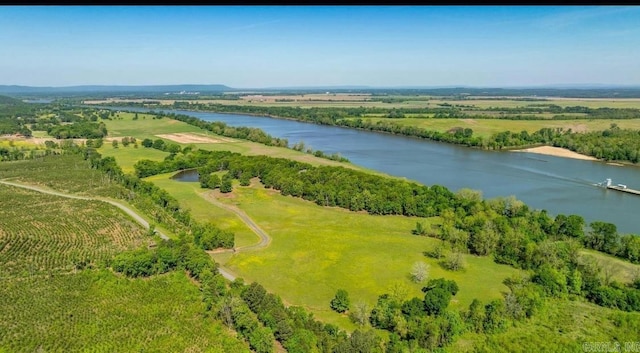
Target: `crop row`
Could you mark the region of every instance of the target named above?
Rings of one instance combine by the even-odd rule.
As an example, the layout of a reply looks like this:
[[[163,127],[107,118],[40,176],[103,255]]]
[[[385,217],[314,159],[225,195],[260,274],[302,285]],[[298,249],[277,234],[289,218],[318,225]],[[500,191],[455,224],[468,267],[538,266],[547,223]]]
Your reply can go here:
[[[112,181],[103,173],[95,169],[91,169],[88,161],[84,160],[82,155],[78,154],[63,154],[61,155],[53,155],[38,159],[7,162],[0,163],[0,179],[7,178],[13,178],[32,184],[37,184],[45,186],[53,187],[57,190],[73,193],[84,193],[92,195],[109,196],[114,196],[123,189]]]
[[[28,277],[0,280],[0,338],[0,347],[12,352],[128,352],[135,351],[196,352],[208,351],[229,352],[248,352],[246,345],[232,338],[221,325],[203,316],[204,309],[198,288],[190,284],[188,277],[182,272],[175,272],[145,280],[123,278],[105,270],[85,270],[72,275],[55,275],[43,278]]]
[[[20,274],[31,274],[35,272],[57,270],[66,270],[105,260],[121,251],[139,247],[146,241],[143,230],[119,210],[112,206],[98,201],[73,200],[5,186],[0,186],[0,250],[0,276]]]

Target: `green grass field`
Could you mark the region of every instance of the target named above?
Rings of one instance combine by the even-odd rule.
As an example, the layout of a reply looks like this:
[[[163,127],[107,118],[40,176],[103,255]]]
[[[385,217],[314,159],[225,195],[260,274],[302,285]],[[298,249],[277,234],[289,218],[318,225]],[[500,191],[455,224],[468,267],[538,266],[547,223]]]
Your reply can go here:
[[[138,120],[133,120],[135,114],[122,112],[110,120],[100,120],[106,124],[109,137],[117,137],[132,136],[141,140],[145,138],[156,139],[158,134],[180,133],[191,132],[203,132],[198,128],[176,120],[166,118],[160,119],[153,119],[151,114],[138,113]]]
[[[451,307],[464,308],[476,297],[484,300],[501,297],[501,291],[508,290],[501,281],[518,271],[510,267],[496,264],[488,257],[464,256],[468,268],[460,273],[443,270],[435,260],[427,258],[422,253],[441,241],[435,239],[410,235],[417,220],[432,223],[439,220],[394,216],[376,216],[339,209],[322,207],[301,199],[283,196],[258,184],[250,187],[235,186],[232,193],[217,197],[220,201],[234,205],[243,210],[273,238],[272,243],[267,249],[216,258],[247,282],[258,281],[268,290],[278,294],[290,305],[300,305],[310,310],[318,318],[326,322],[336,323],[345,328],[353,328],[347,317],[329,310],[329,302],[338,288],[347,289],[353,302],[364,301],[373,306],[378,296],[388,292],[395,285],[406,287],[408,297],[421,296],[422,285],[411,283],[409,275],[413,264],[419,260],[431,265],[430,278],[444,277],[456,280],[461,289]],[[196,215],[207,217],[223,213],[202,202],[202,196],[192,196],[202,192],[196,183],[186,183],[172,180],[166,175],[148,178],[177,198]],[[214,218],[230,228],[234,220],[223,214]],[[241,233],[238,240],[243,243],[251,237]],[[253,243],[258,239],[253,235]]]
[[[205,200],[202,193],[207,191],[201,188],[199,182],[180,182],[170,179],[170,176],[176,173],[167,173],[145,178],[145,180],[150,181],[168,192],[179,201],[181,207],[189,210],[194,218],[201,222],[212,222],[217,226],[224,230],[228,230],[235,233],[235,246],[240,247],[257,243],[259,239],[236,215],[231,212],[218,207]]]
[[[640,278],[640,264],[634,264],[604,253],[588,249],[581,250],[582,257],[593,257],[603,271],[604,272],[609,272],[614,280],[624,283],[630,283],[636,278]]]
[[[118,113],[122,119],[108,120],[103,120],[107,127],[109,137],[117,137],[132,136],[140,141],[145,138],[158,139],[158,134],[184,133],[193,133],[210,137],[217,140],[221,137],[208,131],[187,124],[183,122],[166,118],[160,119],[151,119],[149,115],[144,119],[145,114],[139,113],[139,120],[133,120],[134,113]],[[362,170],[366,169],[347,163],[343,163],[318,157],[305,153],[286,148],[270,146],[244,140],[233,140],[229,142],[222,141],[215,143],[179,144],[184,147],[190,145],[196,148],[208,150],[223,150],[250,155],[266,155],[277,158],[286,158],[317,165],[336,165]],[[121,145],[115,149],[110,143],[106,142],[98,151],[105,156],[113,156],[125,172],[133,170],[133,164],[140,159],[160,160],[169,154],[153,149],[141,147],[136,149],[131,145],[125,147]],[[373,173],[380,174],[379,172],[369,171]],[[177,142],[163,139],[168,142]]]
[[[556,128],[571,129],[576,132],[592,131],[596,131],[608,129],[611,124],[615,123],[621,128],[640,129],[640,119],[622,119],[600,120],[589,119],[585,120],[515,120],[493,119],[432,119],[410,118],[398,119],[376,118],[366,118],[372,122],[385,121],[385,122],[398,124],[404,126],[414,126],[430,130],[445,132],[455,127],[469,128],[473,129],[474,135],[488,137],[495,133],[506,131],[519,132],[525,130],[532,133],[543,128]]]
[[[133,173],[134,169],[133,167],[136,162],[141,159],[147,159],[155,161],[162,161],[169,153],[155,149],[142,147],[135,148],[131,145],[125,147],[120,144],[118,148],[114,148],[110,143],[104,143],[97,151],[104,157],[114,157],[124,173]]]

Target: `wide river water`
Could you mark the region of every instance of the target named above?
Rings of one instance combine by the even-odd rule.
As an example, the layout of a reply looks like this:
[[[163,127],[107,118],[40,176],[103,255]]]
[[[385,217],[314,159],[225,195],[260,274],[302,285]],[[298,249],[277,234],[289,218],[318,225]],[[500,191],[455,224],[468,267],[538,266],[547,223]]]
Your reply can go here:
[[[564,214],[577,214],[583,216],[587,223],[598,220],[615,223],[619,232],[640,234],[640,196],[597,187],[593,185],[610,177],[615,185],[619,183],[640,191],[640,168],[633,166],[615,166],[602,162],[570,159],[523,152],[508,152],[486,151],[421,139],[338,127],[326,126],[281,119],[243,115],[160,109],[154,109],[162,112],[189,115],[207,121],[222,121],[231,126],[247,126],[259,128],[272,136],[288,139],[290,146],[302,140],[306,146],[330,154],[338,152],[355,164],[389,174],[414,180],[426,185],[440,184],[454,191],[464,188],[480,190],[485,198],[513,195],[533,208],[547,210],[551,215]],[[146,108],[110,107],[114,109],[148,112]]]

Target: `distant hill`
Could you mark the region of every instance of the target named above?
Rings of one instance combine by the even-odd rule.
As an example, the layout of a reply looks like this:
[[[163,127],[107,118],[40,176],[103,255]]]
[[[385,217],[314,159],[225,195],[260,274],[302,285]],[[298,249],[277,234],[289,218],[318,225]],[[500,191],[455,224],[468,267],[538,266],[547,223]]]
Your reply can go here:
[[[115,85],[87,85],[59,87],[40,87],[9,85],[0,85],[0,94],[47,94],[78,93],[83,92],[90,93],[104,93],[108,92],[119,93],[169,93],[190,92],[220,92],[233,90],[234,89],[224,85],[216,84],[209,85],[187,84],[182,85],[145,85],[137,86]]]
[[[16,99],[6,96],[0,95],[0,105],[6,106],[9,105],[15,106],[25,104],[20,100]]]
[[[445,96],[494,96],[517,97],[521,96],[591,98],[640,98],[640,86],[579,85],[552,85],[536,87],[470,87],[466,86],[432,87],[409,86],[397,87],[382,87],[349,85],[339,86],[316,86],[253,88],[234,88],[220,84],[180,84],[178,85],[87,85],[60,87],[40,87],[9,85],[0,85],[0,94],[23,97],[38,96],[94,96],[99,97],[112,96],[147,96],[156,98],[165,94],[190,96],[197,92],[201,95],[214,94],[220,94],[226,92],[244,93],[291,94],[324,93],[328,91],[332,93],[370,93],[374,95],[422,95]]]

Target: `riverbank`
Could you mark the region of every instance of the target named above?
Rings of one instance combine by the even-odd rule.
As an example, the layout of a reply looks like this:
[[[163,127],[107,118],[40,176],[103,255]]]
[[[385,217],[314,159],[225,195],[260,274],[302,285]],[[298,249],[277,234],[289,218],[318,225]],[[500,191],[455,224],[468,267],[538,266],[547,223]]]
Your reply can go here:
[[[588,160],[597,161],[598,159],[594,157],[581,154],[572,151],[564,148],[555,147],[551,146],[538,146],[540,147],[526,148],[527,149],[512,150],[515,152],[527,152],[546,155],[583,160]]]

